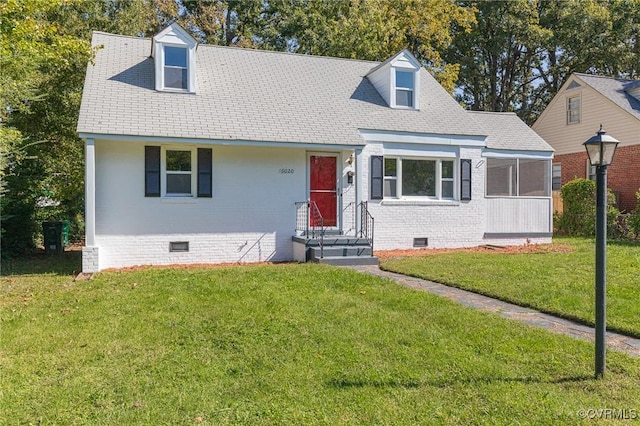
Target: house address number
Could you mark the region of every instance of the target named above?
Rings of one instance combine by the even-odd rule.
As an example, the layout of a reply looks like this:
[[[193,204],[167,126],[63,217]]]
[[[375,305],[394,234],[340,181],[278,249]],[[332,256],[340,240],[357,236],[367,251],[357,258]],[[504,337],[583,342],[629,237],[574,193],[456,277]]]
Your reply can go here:
[[[279,171],[280,174],[292,174],[294,173],[294,169],[292,168],[280,168]]]

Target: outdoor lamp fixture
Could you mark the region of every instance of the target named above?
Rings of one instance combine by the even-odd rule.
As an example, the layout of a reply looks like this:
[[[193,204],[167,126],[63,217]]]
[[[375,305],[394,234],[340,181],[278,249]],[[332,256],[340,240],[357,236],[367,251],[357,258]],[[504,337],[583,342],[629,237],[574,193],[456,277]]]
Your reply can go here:
[[[606,218],[607,196],[607,166],[611,164],[619,141],[605,133],[601,124],[598,133],[583,143],[586,149],[591,165],[596,166],[596,252],[595,283],[596,287],[595,348],[595,378],[603,378],[605,370],[605,343],[606,321],[606,245],[607,229]]]

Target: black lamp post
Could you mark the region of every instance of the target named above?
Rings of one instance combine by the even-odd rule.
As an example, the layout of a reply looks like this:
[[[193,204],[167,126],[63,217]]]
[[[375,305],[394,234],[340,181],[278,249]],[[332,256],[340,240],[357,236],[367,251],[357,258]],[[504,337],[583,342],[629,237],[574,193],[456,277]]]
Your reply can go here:
[[[606,249],[607,227],[606,218],[607,196],[607,166],[611,164],[617,146],[619,141],[606,134],[601,125],[597,134],[583,143],[586,149],[591,165],[596,166],[596,270],[595,275],[596,295],[595,342],[595,378],[603,378],[605,370],[605,343],[606,321]]]

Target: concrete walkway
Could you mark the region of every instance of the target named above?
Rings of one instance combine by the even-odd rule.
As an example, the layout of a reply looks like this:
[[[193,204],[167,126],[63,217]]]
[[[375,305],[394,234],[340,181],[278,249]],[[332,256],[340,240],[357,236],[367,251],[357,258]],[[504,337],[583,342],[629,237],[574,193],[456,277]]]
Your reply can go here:
[[[594,342],[595,336],[594,328],[527,308],[497,300],[486,296],[429,281],[400,274],[381,270],[378,266],[362,265],[364,266],[348,266],[348,268],[393,280],[399,284],[418,290],[431,293],[454,300],[463,305],[496,313],[506,318],[518,320],[531,325],[544,328],[555,333],[564,334],[576,338]],[[633,356],[640,357],[640,339],[634,338],[616,333],[607,332],[605,340],[608,348],[614,350],[624,352]]]

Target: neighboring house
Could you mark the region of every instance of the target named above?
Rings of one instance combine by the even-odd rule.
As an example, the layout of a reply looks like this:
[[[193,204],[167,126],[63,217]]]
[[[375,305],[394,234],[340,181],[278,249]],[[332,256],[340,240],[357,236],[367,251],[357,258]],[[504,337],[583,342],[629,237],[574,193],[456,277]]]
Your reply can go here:
[[[552,148],[514,114],[465,112],[408,51],[402,51],[382,63],[204,45],[200,45],[175,23],[150,40],[95,32],[92,45],[100,47],[94,63],[88,66],[78,126],[86,148],[86,241],[83,250],[83,271],[88,272],[127,265],[308,260],[339,261],[342,254],[371,256],[371,244],[377,249],[401,249],[415,247],[454,247],[551,242],[551,172]],[[323,243],[323,255],[314,246]]]
[[[608,186],[615,192],[620,210],[630,211],[636,206],[635,194],[640,188],[640,81],[620,79],[577,73],[571,75],[532,127],[537,133],[555,149],[555,157],[553,161],[553,180],[554,190],[559,190],[561,186],[576,178],[595,179],[595,168],[590,166],[583,143],[596,133],[602,124],[607,133],[620,141],[611,166],[608,167]]]

